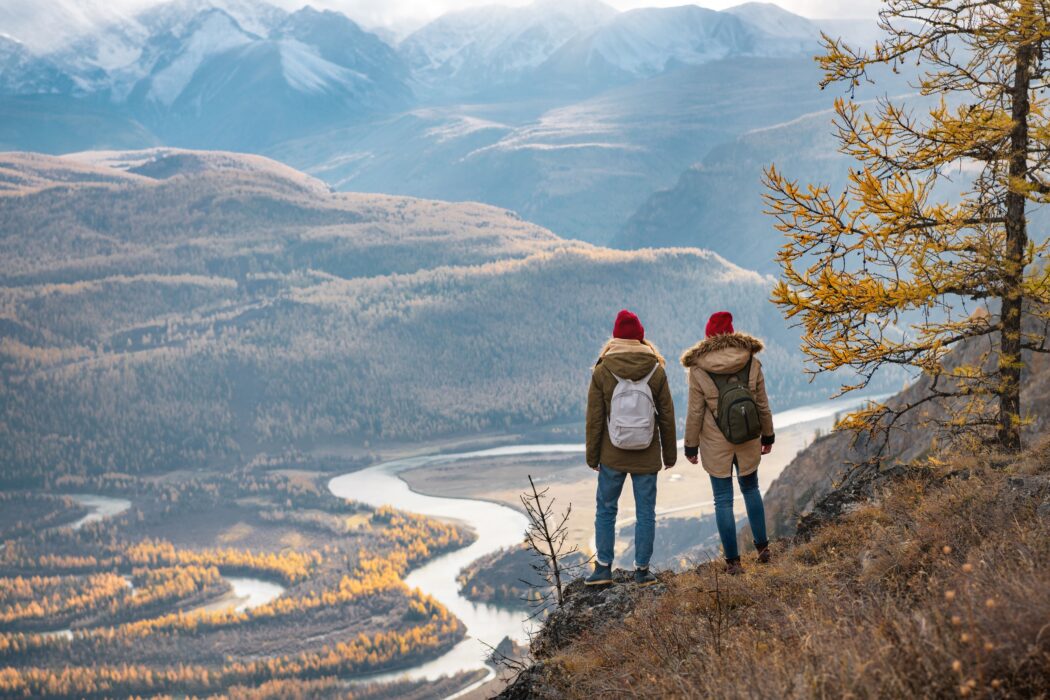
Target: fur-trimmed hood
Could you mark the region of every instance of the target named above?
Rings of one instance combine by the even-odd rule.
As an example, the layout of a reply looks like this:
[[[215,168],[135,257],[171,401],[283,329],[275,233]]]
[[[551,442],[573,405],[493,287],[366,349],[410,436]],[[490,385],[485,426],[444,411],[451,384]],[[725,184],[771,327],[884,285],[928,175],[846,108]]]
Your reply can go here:
[[[745,333],[737,332],[730,334],[723,334],[704,339],[687,350],[681,357],[681,364],[687,368],[698,367],[706,371],[720,373],[732,373],[743,367],[751,356],[761,351],[764,347],[762,341]]]
[[[641,353],[654,356],[662,367],[667,362],[656,346],[651,342],[647,340],[638,341],[629,339],[611,338],[605,344],[599,354],[599,363],[609,355],[628,353]]]

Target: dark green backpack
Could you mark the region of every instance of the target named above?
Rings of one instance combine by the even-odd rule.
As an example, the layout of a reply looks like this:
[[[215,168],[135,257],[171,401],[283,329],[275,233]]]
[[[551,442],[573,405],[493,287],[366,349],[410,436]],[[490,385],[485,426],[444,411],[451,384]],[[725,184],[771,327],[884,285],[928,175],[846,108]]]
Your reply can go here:
[[[722,374],[708,373],[718,389],[718,397],[717,412],[715,416],[716,422],[721,431],[728,441],[733,444],[742,444],[757,438],[762,434],[757,405],[749,388],[749,380],[751,364],[750,358],[743,369],[733,374]]]

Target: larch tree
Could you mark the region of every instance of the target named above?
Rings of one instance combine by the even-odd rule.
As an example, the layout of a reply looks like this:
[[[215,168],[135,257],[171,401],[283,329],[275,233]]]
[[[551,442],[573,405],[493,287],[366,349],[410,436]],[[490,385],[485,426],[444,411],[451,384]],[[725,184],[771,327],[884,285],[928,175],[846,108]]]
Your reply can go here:
[[[1034,207],[1050,202],[1050,125],[1046,112],[1050,0],[888,0],[879,15],[885,39],[861,51],[825,34],[822,86],[845,82],[849,95],[835,101],[836,134],[841,152],[855,161],[841,194],[821,185],[798,185],[773,165],[765,173],[767,207],[788,239],[778,256],[783,272],[772,299],[803,327],[803,348],[814,374],[851,367],[858,379],[843,386],[843,392],[866,387],[878,370],[895,365],[922,371],[931,378],[921,396],[899,405],[873,405],[842,422],[845,428],[887,432],[904,415],[925,404],[940,402],[948,411],[939,426],[980,434],[1010,451],[1020,449],[1023,417],[1020,395],[1023,351],[1047,352],[1047,304],[1050,292],[1043,235],[1030,236],[1028,217]],[[886,97],[876,101],[870,112],[851,98],[861,81],[874,82],[876,70],[903,70],[917,70],[915,107]],[[973,348],[964,362],[946,357],[960,343]]]

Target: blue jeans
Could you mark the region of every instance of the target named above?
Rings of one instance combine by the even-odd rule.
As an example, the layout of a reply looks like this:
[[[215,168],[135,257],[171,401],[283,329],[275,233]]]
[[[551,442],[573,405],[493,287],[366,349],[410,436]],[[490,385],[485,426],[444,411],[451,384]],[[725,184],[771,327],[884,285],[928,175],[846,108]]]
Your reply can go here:
[[[618,510],[618,500],[621,494],[627,474],[602,465],[599,469],[596,502],[595,535],[596,557],[599,564],[611,566],[614,556],[616,518]],[[648,568],[653,551],[655,532],[655,508],[657,489],[657,474],[631,474],[637,517],[635,529],[635,568]]]
[[[739,555],[737,542],[736,523],[733,504],[734,497],[732,477],[721,478],[710,476],[714,496],[716,524],[720,536],[725,559],[736,559]],[[744,501],[749,522],[756,547],[767,545],[767,536],[763,503],[756,471],[746,476],[738,476],[738,482]]]

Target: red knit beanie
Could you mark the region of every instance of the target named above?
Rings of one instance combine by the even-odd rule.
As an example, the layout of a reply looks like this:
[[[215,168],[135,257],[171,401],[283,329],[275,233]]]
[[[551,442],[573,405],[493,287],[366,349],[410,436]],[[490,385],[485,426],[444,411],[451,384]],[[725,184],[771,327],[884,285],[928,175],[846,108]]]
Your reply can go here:
[[[613,333],[614,338],[635,340],[640,341],[644,340],[644,328],[637,316],[628,310],[624,309],[618,313],[615,321]]]
[[[713,314],[707,323],[706,328],[706,337],[710,337],[718,335],[734,333],[731,313],[725,311],[721,311]]]

